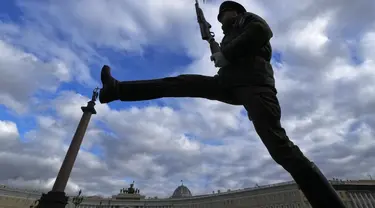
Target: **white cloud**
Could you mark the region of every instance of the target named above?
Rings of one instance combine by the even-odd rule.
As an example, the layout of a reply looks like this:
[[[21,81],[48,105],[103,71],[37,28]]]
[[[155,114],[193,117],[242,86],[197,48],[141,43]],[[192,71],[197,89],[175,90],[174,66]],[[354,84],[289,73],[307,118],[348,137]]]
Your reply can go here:
[[[17,144],[19,138],[19,134],[17,126],[14,122],[8,121],[0,121],[0,149],[3,150],[10,148],[15,145]]]
[[[20,113],[24,113],[28,110],[26,102],[30,102],[29,98],[38,90],[55,91],[60,82],[69,80],[69,76],[64,65],[58,62],[53,61],[49,62],[43,62],[33,55],[29,53],[26,53],[8,43],[1,40],[0,43],[0,52],[1,50],[0,61],[1,65],[0,70],[2,74],[0,80],[0,103]]]
[[[304,21],[301,26],[303,26],[302,28],[296,29],[296,30],[291,33],[293,34],[288,35],[290,39],[290,40],[286,42],[289,44],[294,44],[290,47],[294,47],[298,49],[303,48],[307,49],[310,53],[309,54],[317,55],[322,52],[322,49],[329,39],[328,38],[325,34],[324,31],[328,25],[329,21],[329,17],[317,17],[317,18],[312,21],[312,22],[306,24]]]

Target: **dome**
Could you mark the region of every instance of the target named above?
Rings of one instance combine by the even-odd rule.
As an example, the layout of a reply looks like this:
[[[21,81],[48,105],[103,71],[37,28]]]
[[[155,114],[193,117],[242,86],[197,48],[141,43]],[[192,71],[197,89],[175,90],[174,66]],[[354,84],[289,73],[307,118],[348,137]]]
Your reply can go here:
[[[179,198],[192,197],[192,195],[190,191],[187,187],[182,184],[183,185],[181,185],[175,189],[175,190],[171,198]]]

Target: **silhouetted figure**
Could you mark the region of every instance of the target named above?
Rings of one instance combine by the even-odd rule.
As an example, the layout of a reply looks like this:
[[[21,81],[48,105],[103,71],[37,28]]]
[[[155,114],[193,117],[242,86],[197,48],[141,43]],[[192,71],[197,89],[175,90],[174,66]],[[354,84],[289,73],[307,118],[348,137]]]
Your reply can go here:
[[[280,123],[281,111],[275,87],[275,83],[273,69],[271,64],[272,48],[269,41],[274,36],[266,21],[257,15],[249,12],[241,5],[232,1],[224,1],[219,8],[218,20],[222,25],[224,36],[220,45],[221,51],[214,53],[210,58],[215,62],[215,66],[220,68],[217,75],[212,77],[199,75],[185,74],[174,77],[168,77],[159,79],[130,81],[119,81],[112,77],[109,66],[104,65],[101,72],[101,80],[104,87],[100,90],[99,99],[101,103],[107,103],[118,100],[125,101],[138,101],[170,97],[193,97],[219,101],[234,105],[242,105],[246,109],[249,119],[253,122],[254,128],[274,160],[289,172],[314,208],[345,208],[334,189],[315,164],[311,162],[289,138]]]

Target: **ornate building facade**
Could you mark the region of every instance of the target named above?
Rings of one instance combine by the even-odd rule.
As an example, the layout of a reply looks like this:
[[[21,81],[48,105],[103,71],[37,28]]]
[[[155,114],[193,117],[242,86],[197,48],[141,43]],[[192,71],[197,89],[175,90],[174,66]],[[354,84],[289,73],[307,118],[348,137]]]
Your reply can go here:
[[[248,188],[224,192],[215,193],[204,195],[197,195],[193,196],[190,190],[184,185],[177,187],[170,198],[160,199],[147,199],[141,194],[139,190],[134,188],[132,184],[127,190],[121,189],[120,193],[109,198],[91,197],[85,197],[81,204],[76,207],[85,208],[178,208],[243,208],[307,208],[311,207],[295,182],[287,182],[252,188]],[[337,180],[330,181],[348,208],[375,208],[375,180],[349,180],[345,181]],[[30,207],[35,200],[39,198],[41,193],[10,188],[3,186],[0,189],[0,207],[7,208],[19,208]],[[73,208],[75,204],[69,203],[66,207]]]

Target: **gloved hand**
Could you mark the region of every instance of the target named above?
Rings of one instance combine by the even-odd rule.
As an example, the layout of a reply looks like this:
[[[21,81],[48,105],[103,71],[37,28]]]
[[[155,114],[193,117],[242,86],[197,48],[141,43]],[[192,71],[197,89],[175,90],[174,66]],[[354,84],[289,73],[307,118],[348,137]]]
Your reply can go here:
[[[227,66],[229,63],[227,59],[226,59],[222,53],[223,52],[217,52],[215,53],[210,57],[212,62],[213,60],[215,64],[215,67],[219,67],[219,68]]]

